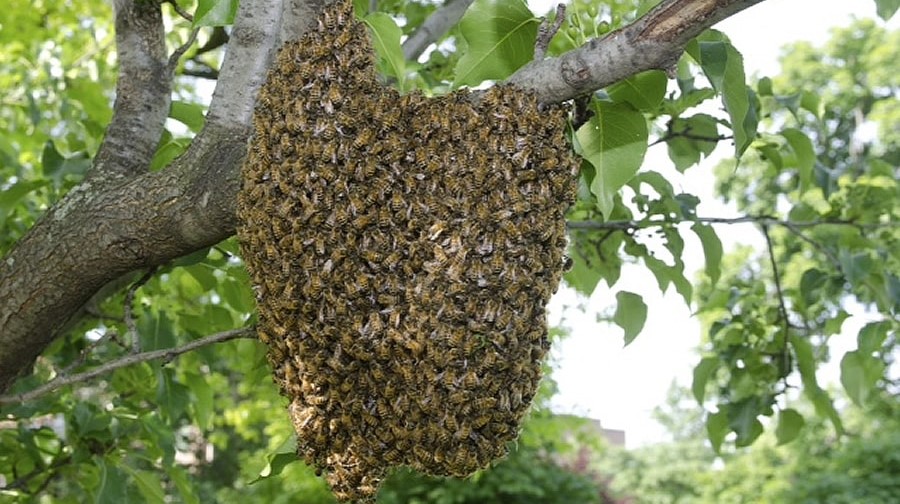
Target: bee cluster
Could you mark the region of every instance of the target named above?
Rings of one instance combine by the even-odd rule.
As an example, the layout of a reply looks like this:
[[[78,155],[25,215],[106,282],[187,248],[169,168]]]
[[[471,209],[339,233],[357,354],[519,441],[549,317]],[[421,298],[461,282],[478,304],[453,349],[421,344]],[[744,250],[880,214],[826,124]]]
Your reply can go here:
[[[466,91],[431,99],[414,92],[403,96],[379,84],[366,28],[354,18],[351,2],[340,0],[321,13],[317,26],[301,39],[284,45],[261,91],[255,117],[255,136],[243,169],[243,187],[239,196],[239,240],[257,295],[260,339],[267,344],[275,380],[290,401],[289,412],[298,436],[298,455],[322,470],[340,500],[371,499],[388,467],[404,464],[429,474],[465,477],[505,453],[539,384],[542,360],[548,348],[545,305],[561,278],[566,240],[564,214],[574,198],[576,163],[564,138],[564,111],[551,107],[541,111],[532,95],[509,87],[494,87],[477,99]]]

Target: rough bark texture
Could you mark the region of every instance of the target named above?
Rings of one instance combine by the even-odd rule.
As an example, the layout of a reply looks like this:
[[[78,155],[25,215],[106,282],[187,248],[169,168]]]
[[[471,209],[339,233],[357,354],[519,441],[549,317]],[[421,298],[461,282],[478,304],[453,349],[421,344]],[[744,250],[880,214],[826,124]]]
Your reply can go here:
[[[158,82],[155,68],[166,61],[159,34],[158,7],[152,2],[116,1],[117,44],[121,52],[135,57],[134,64],[122,63],[115,113],[90,175],[45,215],[0,263],[0,393],[7,391],[16,377],[28,371],[35,359],[64,330],[85,303],[107,283],[131,271],[166,262],[222,240],[233,235],[240,166],[245,155],[255,97],[279,41],[300,36],[325,0],[242,0],[205,129],[195,139],[188,151],[162,172],[146,172],[168,110],[170,82]],[[560,57],[530,64],[515,74],[509,82],[538,92],[544,102],[558,102],[600,88],[644,70],[670,67],[681,53],[684,44],[712,24],[762,0],[666,0],[634,24]]]
[[[119,67],[114,113],[102,146],[95,157],[90,177],[101,176],[105,177],[133,175],[146,170],[148,166],[146,160],[152,157],[160,138],[171,101],[172,70],[168,65],[162,16],[159,5],[154,2],[119,0],[114,3],[116,39]]]

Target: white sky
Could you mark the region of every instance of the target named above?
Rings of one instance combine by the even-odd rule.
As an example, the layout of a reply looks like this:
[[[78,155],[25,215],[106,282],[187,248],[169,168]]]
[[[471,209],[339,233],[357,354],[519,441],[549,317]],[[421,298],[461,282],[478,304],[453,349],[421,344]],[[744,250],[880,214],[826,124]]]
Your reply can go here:
[[[556,359],[554,376],[559,386],[559,393],[553,400],[553,408],[560,412],[581,414],[601,420],[604,427],[625,430],[629,448],[666,439],[666,433],[651,417],[652,408],[663,403],[668,388],[673,379],[684,385],[690,386],[692,368],[699,360],[695,350],[700,340],[700,327],[679,295],[671,287],[667,295],[660,295],[654,277],[642,267],[627,267],[612,291],[603,282],[589,300],[577,297],[571,290],[561,289],[551,302],[551,323],[561,321],[572,329],[571,336],[555,347],[552,354]],[[728,34],[736,48],[743,54],[748,75],[775,75],[779,69],[777,59],[781,47],[793,41],[806,40],[818,45],[828,40],[830,28],[848,25],[853,16],[875,18],[874,0],[767,0],[715,26]],[[725,148],[719,148],[711,159],[690,169],[684,177],[671,169],[664,147],[660,145],[649,149],[644,165],[665,173],[676,188],[699,196],[703,202],[697,212],[704,216],[735,216],[736,212],[713,201],[711,170],[716,160],[728,155]],[[596,312],[611,313],[614,308],[614,295],[620,289],[641,294],[648,305],[648,319],[643,331],[629,347],[623,349],[622,330],[616,326],[596,321]],[[761,236],[751,225],[717,227],[726,252],[737,243],[762,244]],[[868,320],[862,315],[847,320],[844,325],[845,335],[832,341],[837,349],[833,362],[838,362],[843,352],[854,348],[856,331]],[[684,257],[689,280],[702,265],[703,255],[698,241],[690,236],[686,238]],[[531,0],[532,10],[537,13],[546,12],[555,1]],[[823,371],[821,379],[835,382],[837,375],[835,364]],[[896,15],[889,26],[896,27],[899,23]]]

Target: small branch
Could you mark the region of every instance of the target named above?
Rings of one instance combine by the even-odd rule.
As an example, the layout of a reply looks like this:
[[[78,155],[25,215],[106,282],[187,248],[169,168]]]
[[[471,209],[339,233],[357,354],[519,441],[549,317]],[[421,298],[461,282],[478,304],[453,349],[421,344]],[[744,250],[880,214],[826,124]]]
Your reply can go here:
[[[566,8],[564,4],[557,4],[555,20],[551,27],[549,19],[544,18],[539,27],[535,43],[534,56],[534,61],[538,61],[543,60],[552,39],[556,34],[564,21]]]
[[[842,269],[839,258],[832,252],[818,242],[807,236],[793,223],[786,222],[781,224],[790,232],[824,254],[828,259],[832,261],[838,270],[839,271],[843,270]]]
[[[101,344],[107,340],[111,340],[120,344],[121,344],[118,340],[118,333],[114,330],[109,330],[103,334],[100,338],[90,344],[80,352],[78,357],[57,373],[58,376],[65,376],[82,365],[86,361],[89,354]]]
[[[198,78],[213,80],[217,80],[219,76],[219,71],[205,64],[199,65],[197,69],[191,69],[183,68],[180,73],[183,75]],[[194,60],[190,60],[194,63],[198,63]]]
[[[771,238],[768,225],[762,224],[760,228],[765,238],[766,242],[768,255],[773,272],[774,282],[778,299],[780,316],[784,325],[784,337],[786,343],[788,338],[789,322],[787,310],[781,285],[781,276],[778,269],[777,262],[775,257],[773,244]]]
[[[174,72],[180,59],[190,46],[194,43],[199,32],[199,28],[194,28],[190,33],[187,41],[176,49],[169,58],[168,65],[170,72]]]
[[[118,369],[139,363],[153,360],[162,359],[164,364],[168,363],[181,354],[212,344],[242,338],[255,338],[256,330],[254,326],[242,328],[221,332],[192,341],[180,347],[150,351],[125,356],[111,361],[88,371],[74,375],[57,377],[49,382],[30,391],[19,394],[0,396],[0,404],[15,404],[27,402],[71,384],[81,383]]]
[[[48,466],[40,466],[36,467],[27,474],[16,479],[3,488],[11,490],[25,490],[29,482],[37,476],[50,472],[35,491],[27,492],[33,495],[37,495],[45,489],[47,485],[57,474],[53,471],[69,464],[72,462],[72,455],[66,455],[61,458],[55,460]]]
[[[148,281],[156,271],[156,267],[151,267],[144,275],[131,285],[126,293],[124,301],[124,318],[129,337],[131,341],[132,352],[137,353],[141,351],[139,334],[137,332],[136,321],[133,315],[133,302],[136,291]]]
[[[729,135],[724,135],[708,136],[691,133],[691,128],[688,127],[682,131],[674,131],[672,128],[672,121],[670,121],[667,126],[667,133],[648,145],[650,147],[667,141],[671,139],[680,137],[698,141],[715,142],[733,139],[733,136]]]
[[[681,220],[630,220],[601,222],[595,221],[589,221],[567,222],[567,229],[610,230],[632,230],[664,226],[669,226],[685,222],[697,222],[713,224],[735,224],[752,223],[760,225],[775,225],[799,229],[827,225],[839,225],[850,226],[862,229],[889,228],[900,226],[897,222],[862,224],[846,220],[825,220],[794,222],[767,216],[744,216],[734,218],[700,217]]]
[[[165,4],[166,3],[170,4],[175,12],[184,19],[188,21],[193,22],[194,19],[192,15],[179,6],[176,0],[166,0]]]
[[[432,44],[438,41],[451,28],[458,23],[474,0],[449,0],[444,6],[434,12],[423,22],[421,26],[412,33],[402,45],[402,50],[406,60],[415,60]]]

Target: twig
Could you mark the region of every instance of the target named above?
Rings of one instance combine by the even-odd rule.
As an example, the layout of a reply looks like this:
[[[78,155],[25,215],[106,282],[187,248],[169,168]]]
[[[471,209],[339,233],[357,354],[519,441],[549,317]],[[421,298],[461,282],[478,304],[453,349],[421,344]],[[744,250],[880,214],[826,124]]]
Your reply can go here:
[[[780,317],[783,323],[783,335],[781,353],[777,356],[784,361],[780,363],[784,373],[783,379],[785,386],[788,386],[787,378],[790,373],[790,360],[791,356],[788,349],[789,333],[791,326],[788,315],[781,283],[781,278],[774,252],[774,249],[769,230],[767,225],[763,224],[760,227],[766,241],[768,255],[773,272],[773,276],[779,308]]]
[[[164,365],[180,355],[198,348],[212,344],[240,338],[255,338],[255,325],[218,333],[195,340],[179,347],[150,351],[128,355],[108,362],[91,370],[74,375],[57,377],[49,382],[30,391],[19,394],[0,396],[0,404],[23,403],[32,400],[68,385],[84,382],[96,377],[127,366],[156,359],[162,359]]]
[[[474,0],[449,0],[445,5],[430,15],[407,39],[402,45],[402,51],[406,60],[415,60],[424,52],[426,48],[439,39],[452,27],[458,23]]]
[[[150,279],[156,271],[157,267],[151,267],[144,275],[131,285],[126,293],[124,301],[124,318],[129,338],[131,339],[132,353],[136,353],[140,352],[140,341],[137,332],[136,322],[133,313],[133,302],[136,291]]]
[[[173,8],[177,14],[186,20],[192,22],[194,21],[193,15],[189,13],[182,8],[178,5],[176,0],[167,0],[163,3],[169,3]]]
[[[60,376],[65,376],[84,363],[90,353],[102,343],[107,340],[118,341],[118,333],[114,330],[108,330],[101,337],[94,341],[85,348],[80,351],[78,357],[57,373]]]
[[[168,64],[170,71],[173,71],[177,65],[180,59],[190,46],[195,42],[200,29],[195,27],[190,33],[187,41],[176,49],[169,57]]]
[[[48,466],[40,466],[36,467],[27,474],[16,479],[4,487],[11,490],[26,490],[27,485],[30,480],[37,476],[45,473],[49,471],[50,474],[35,491],[29,493],[35,495],[41,492],[56,475],[53,470],[58,469],[72,462],[72,455],[66,455],[61,458],[54,461]]]
[[[565,14],[566,6],[561,3],[557,5],[555,21],[551,27],[549,19],[545,18],[541,23],[539,27],[535,43],[534,54],[534,61],[539,61],[544,59],[548,47],[552,39],[556,34],[561,26],[565,18]]]
[[[798,229],[795,223],[786,222],[781,224],[790,232],[802,240],[806,242],[821,252],[833,262],[838,271],[842,271],[840,260],[829,250],[820,243],[807,236]]]
[[[838,220],[792,221],[782,220],[768,216],[743,216],[734,218],[704,217],[688,218],[679,221],[675,220],[629,220],[601,222],[597,221],[580,221],[567,223],[567,229],[622,230],[631,230],[662,226],[669,226],[678,224],[682,222],[697,222],[713,224],[730,224],[753,223],[760,225],[776,225],[800,229],[825,225],[838,225],[851,226],[861,229],[890,228],[900,226],[898,222],[875,223],[863,224],[848,220]]]
[[[786,344],[788,338],[789,323],[788,316],[781,284],[781,280],[774,252],[773,245],[767,224],[762,224],[760,228],[766,240],[767,250],[771,266],[773,271],[774,283],[778,299],[780,316],[783,320],[785,333],[784,336]]]
[[[726,140],[730,140],[734,138],[733,135],[727,135],[707,136],[690,133],[689,129],[680,132],[670,131],[656,140],[647,145],[651,147],[669,140],[673,138],[686,138],[692,140],[711,142],[716,142]]]

